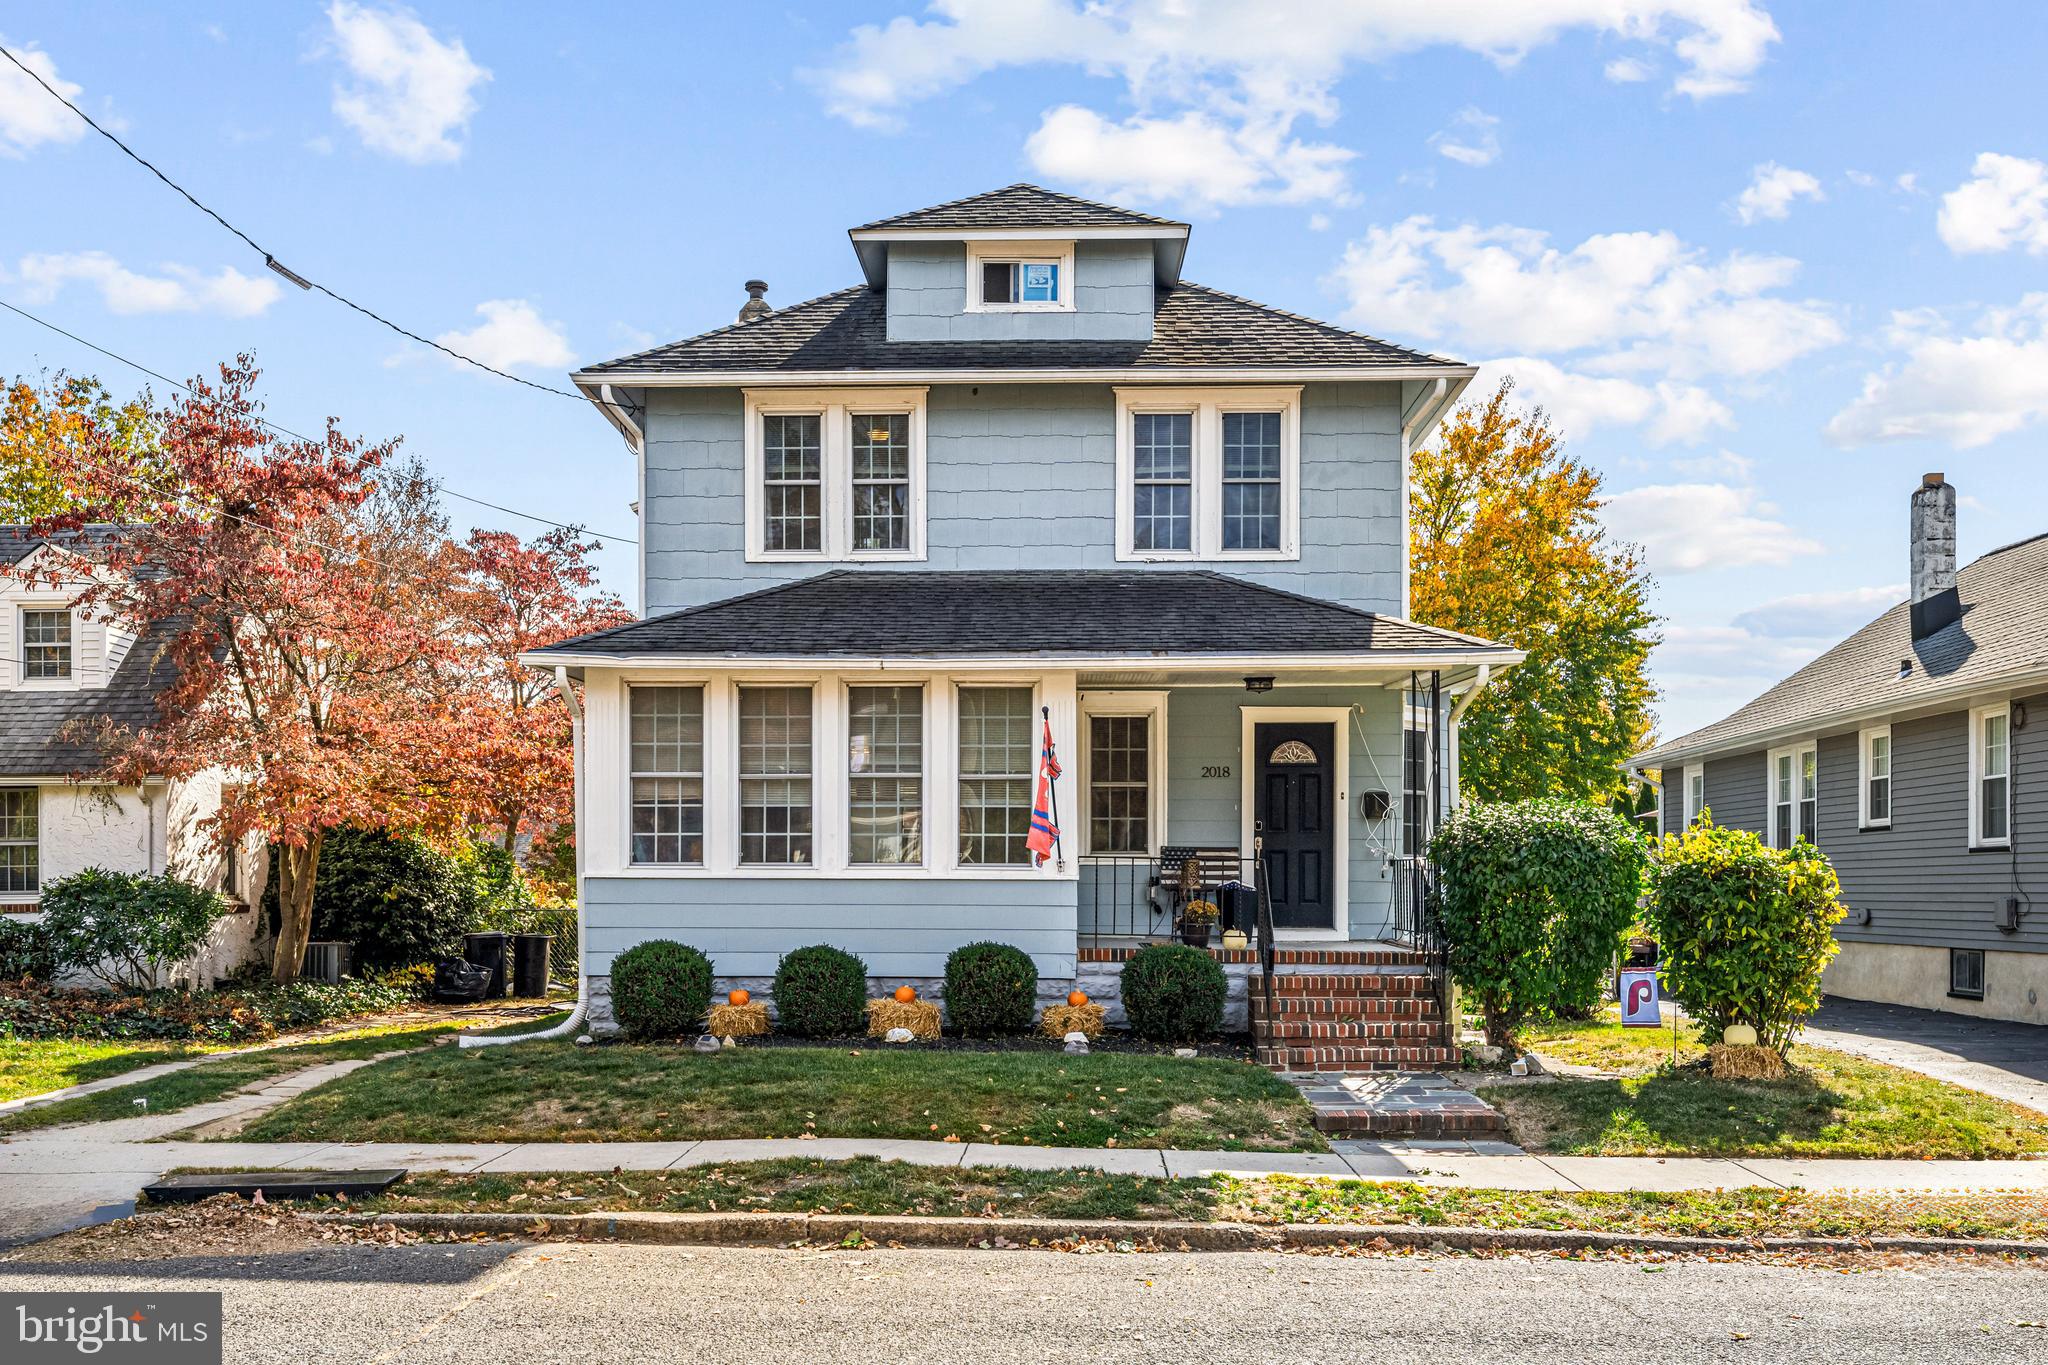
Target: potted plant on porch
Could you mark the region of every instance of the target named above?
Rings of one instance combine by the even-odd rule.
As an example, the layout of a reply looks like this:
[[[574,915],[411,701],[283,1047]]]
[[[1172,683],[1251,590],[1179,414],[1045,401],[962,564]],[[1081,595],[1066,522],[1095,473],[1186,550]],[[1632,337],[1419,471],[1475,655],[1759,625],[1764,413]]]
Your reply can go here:
[[[1190,900],[1184,904],[1181,911],[1179,928],[1182,941],[1190,946],[1204,947],[1208,945],[1211,932],[1219,917],[1219,908],[1215,902],[1200,898]]]

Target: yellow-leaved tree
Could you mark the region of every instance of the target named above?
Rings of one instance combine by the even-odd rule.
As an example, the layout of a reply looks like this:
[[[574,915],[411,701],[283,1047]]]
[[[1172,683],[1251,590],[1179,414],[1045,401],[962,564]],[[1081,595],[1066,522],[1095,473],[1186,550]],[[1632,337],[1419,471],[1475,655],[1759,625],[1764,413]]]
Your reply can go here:
[[[61,470],[82,463],[119,472],[125,497],[107,506],[124,520],[145,519],[163,481],[157,429],[148,392],[118,403],[95,377],[58,372],[36,383],[20,377],[7,384],[0,406],[0,522],[33,522],[68,511],[76,490],[67,488]]]
[[[1483,801],[1556,796],[1607,802],[1624,790],[1622,762],[1643,745],[1651,728],[1654,691],[1644,672],[1657,621],[1647,602],[1650,583],[1634,547],[1608,538],[1596,517],[1602,478],[1568,457],[1542,409],[1515,406],[1510,378],[1482,405],[1463,405],[1448,420],[1437,442],[1413,456],[1411,487],[1411,615],[1416,621],[1482,636],[1526,650],[1528,659],[1497,678],[1461,722],[1460,765],[1464,792]]]

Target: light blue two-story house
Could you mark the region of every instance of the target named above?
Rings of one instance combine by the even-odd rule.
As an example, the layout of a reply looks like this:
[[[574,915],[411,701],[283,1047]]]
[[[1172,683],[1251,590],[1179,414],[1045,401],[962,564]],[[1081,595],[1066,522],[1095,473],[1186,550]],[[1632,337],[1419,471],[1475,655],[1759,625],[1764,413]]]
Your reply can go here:
[[[757,280],[736,324],[576,372],[574,380],[638,458],[642,621],[528,656],[583,683],[580,870],[597,1023],[611,957],[646,937],[675,937],[708,952],[721,977],[759,987],[788,948],[826,941],[861,953],[879,985],[939,982],[948,951],[971,940],[1006,940],[1032,954],[1048,996],[1080,983],[1114,1002],[1115,970],[1136,942],[1173,933],[1188,899],[1209,899],[1253,933],[1252,902],[1226,884],[1263,882],[1287,966],[1415,969],[1412,873],[1430,823],[1455,796],[1455,713],[1517,650],[1407,621],[1407,459],[1472,379],[1475,370],[1183,280],[1188,225],[1021,184],[853,228],[854,287],[777,310]],[[1329,1035],[1361,1055],[1320,1060],[1388,1065],[1439,1062],[1440,1028]],[[1026,851],[1044,715],[1063,769],[1053,788],[1062,846],[1042,867]]]

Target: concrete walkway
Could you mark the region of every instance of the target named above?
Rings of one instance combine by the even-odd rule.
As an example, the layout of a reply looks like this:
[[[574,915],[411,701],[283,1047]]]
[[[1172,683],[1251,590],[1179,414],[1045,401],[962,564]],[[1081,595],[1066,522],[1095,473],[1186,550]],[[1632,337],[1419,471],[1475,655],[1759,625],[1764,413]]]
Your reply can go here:
[[[1801,1040],[1916,1072],[2018,1104],[2048,1114],[2048,1026],[1986,1019],[1900,1006],[1828,997],[1803,1031]]]

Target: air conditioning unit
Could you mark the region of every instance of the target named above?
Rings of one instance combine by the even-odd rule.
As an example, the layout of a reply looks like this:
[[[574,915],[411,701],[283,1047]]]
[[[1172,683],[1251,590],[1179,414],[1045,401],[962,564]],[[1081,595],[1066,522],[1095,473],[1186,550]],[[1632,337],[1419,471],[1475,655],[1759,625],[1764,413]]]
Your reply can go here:
[[[2017,933],[2020,927],[2021,901],[2018,897],[2008,896],[1999,903],[1996,909],[1996,924],[2000,932],[2008,934]]]
[[[350,954],[348,943],[336,941],[314,941],[307,944],[301,972],[302,979],[338,985],[348,970]]]

